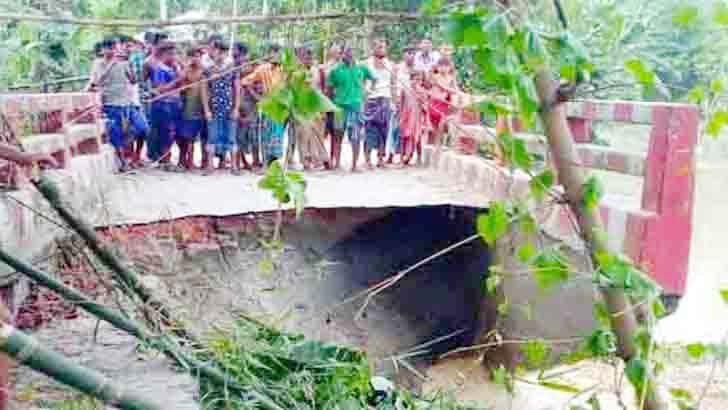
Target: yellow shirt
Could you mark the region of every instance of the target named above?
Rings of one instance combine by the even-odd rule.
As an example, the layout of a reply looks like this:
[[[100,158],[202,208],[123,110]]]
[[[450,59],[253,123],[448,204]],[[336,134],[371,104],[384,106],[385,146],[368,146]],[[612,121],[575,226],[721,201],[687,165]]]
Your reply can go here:
[[[264,91],[266,95],[272,92],[276,88],[280,86],[283,82],[283,74],[279,66],[268,63],[264,63],[256,68],[256,69],[241,80],[241,85],[250,85],[257,81],[261,81],[264,87]]]

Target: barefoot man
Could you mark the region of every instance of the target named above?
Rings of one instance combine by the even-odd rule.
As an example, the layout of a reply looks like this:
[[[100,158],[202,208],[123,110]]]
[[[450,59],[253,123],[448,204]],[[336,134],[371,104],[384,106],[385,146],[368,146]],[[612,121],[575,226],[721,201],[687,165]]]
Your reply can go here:
[[[375,81],[375,77],[366,66],[355,64],[352,49],[347,46],[342,52],[342,61],[329,75],[327,82],[333,91],[333,102],[340,108],[340,112],[335,114],[335,131],[332,155],[332,165],[335,169],[340,166],[341,148],[344,134],[348,133],[353,153],[352,172],[356,172],[356,167],[361,147],[361,142],[363,122],[364,82],[368,80]]]

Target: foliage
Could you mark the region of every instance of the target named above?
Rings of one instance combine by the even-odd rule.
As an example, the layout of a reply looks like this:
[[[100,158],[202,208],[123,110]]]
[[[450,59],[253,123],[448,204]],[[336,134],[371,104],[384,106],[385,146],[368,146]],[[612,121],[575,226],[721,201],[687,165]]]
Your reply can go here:
[[[259,183],[259,188],[271,191],[275,199],[281,204],[286,204],[293,202],[297,215],[300,215],[304,208],[305,202],[305,190],[306,184],[302,174],[295,172],[284,170],[279,161],[274,161],[269,166],[264,177]]]
[[[369,409],[388,410],[441,409],[464,410],[468,408],[441,394],[428,398],[418,398],[406,392],[394,391],[383,395],[372,388],[369,366],[365,353],[316,341],[307,341],[302,336],[284,333],[246,319],[240,319],[229,329],[220,331],[212,337],[206,350],[200,353],[202,358],[216,361],[237,382],[246,388],[244,392],[230,392],[202,380],[201,387],[203,406],[208,409],[322,409]]]

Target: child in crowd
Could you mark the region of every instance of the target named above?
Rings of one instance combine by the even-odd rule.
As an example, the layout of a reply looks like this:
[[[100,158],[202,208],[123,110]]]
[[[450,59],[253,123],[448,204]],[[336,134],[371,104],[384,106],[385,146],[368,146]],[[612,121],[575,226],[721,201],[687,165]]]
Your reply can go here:
[[[178,88],[181,70],[176,58],[176,46],[170,42],[165,42],[158,46],[157,58],[150,67],[149,76],[152,88],[153,100],[151,107],[151,123],[156,132],[158,143],[157,150],[151,159],[159,162],[169,169],[172,146],[178,135],[181,116],[182,100]]]
[[[147,134],[148,128],[146,122],[137,110],[132,110],[133,104],[131,91],[135,78],[123,53],[116,54],[117,41],[113,39],[106,39],[101,46],[103,58],[95,63],[88,88],[90,90],[100,90],[104,114],[107,119],[108,133],[111,144],[115,148],[120,165],[120,169],[124,171],[128,169],[129,148],[128,133],[137,138],[142,137]]]
[[[258,168],[262,166],[260,158],[257,129],[258,125],[257,104],[262,98],[264,91],[262,81],[256,81],[248,85],[240,85],[240,105],[237,138],[238,149],[234,157],[235,165],[240,169],[250,170],[251,166],[246,157],[247,153],[252,156],[252,167]],[[239,71],[241,80],[254,71],[248,61],[248,46],[239,42],[234,44],[233,57],[235,66]]]
[[[182,92],[183,105],[181,125],[178,140],[180,148],[180,163],[182,167],[189,170],[194,168],[194,146],[204,127],[206,127],[202,91],[206,74],[201,62],[202,50],[196,46],[187,51],[188,61],[180,85],[184,88]]]
[[[143,79],[143,70],[146,54],[142,43],[128,36],[125,42],[126,50],[131,71],[134,77],[134,83],[131,91],[133,104],[131,109],[137,112],[135,114],[147,121],[145,110],[143,108],[143,98],[147,98],[148,91],[146,88],[146,83]],[[132,141],[133,165],[141,166],[141,156],[147,135],[141,135]]]
[[[421,162],[422,137],[426,134],[429,127],[429,118],[427,114],[428,100],[428,92],[426,89],[425,78],[426,74],[422,71],[412,71],[408,87],[403,90],[400,108],[400,127],[402,150],[402,165],[408,166],[413,156],[417,154],[417,163]]]
[[[238,167],[242,167],[246,169],[251,169],[251,164],[246,160],[246,155],[250,154],[252,158],[252,168],[262,168],[260,148],[260,137],[259,133],[260,123],[257,107],[257,103],[263,98],[265,91],[262,81],[258,80],[249,85],[241,86],[241,99],[239,123],[238,136],[238,144],[239,152],[237,157]]]
[[[227,153],[235,153],[237,149],[237,137],[238,119],[240,107],[240,83],[238,71],[224,63],[228,48],[223,41],[215,41],[208,51],[213,63],[209,69],[208,80],[202,89],[203,105],[208,128],[208,139],[206,149],[210,160],[207,165],[206,174],[211,174],[213,166],[212,160],[215,155],[220,156],[219,169],[226,169]],[[239,173],[238,165],[234,163],[232,173]]]
[[[441,58],[433,69],[427,83],[430,90],[430,95],[429,116],[432,128],[429,140],[429,144],[440,144],[443,135],[447,117],[450,116],[453,106],[453,101],[456,95],[454,67],[449,59],[445,58]]]

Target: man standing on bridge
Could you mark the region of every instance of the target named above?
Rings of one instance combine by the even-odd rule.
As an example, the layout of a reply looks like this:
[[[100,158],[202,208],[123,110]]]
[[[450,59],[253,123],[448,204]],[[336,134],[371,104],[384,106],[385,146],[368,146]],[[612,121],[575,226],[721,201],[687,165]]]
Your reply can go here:
[[[361,145],[361,133],[364,119],[362,111],[364,99],[364,84],[365,80],[377,81],[372,73],[366,66],[355,64],[351,47],[347,46],[343,51],[342,61],[330,74],[327,80],[327,85],[333,89],[333,102],[340,108],[341,112],[335,114],[335,131],[332,154],[332,168],[340,167],[341,148],[344,135],[348,132],[353,154],[351,171],[355,172]]]
[[[394,98],[396,78],[396,65],[387,58],[387,42],[383,39],[379,39],[374,42],[373,56],[368,59],[366,65],[376,78],[376,82],[370,85],[365,109],[366,131],[366,138],[364,150],[366,166],[372,169],[371,155],[376,148],[378,157],[377,167],[384,166],[386,140],[390,130],[390,124],[393,111],[392,102]]]

